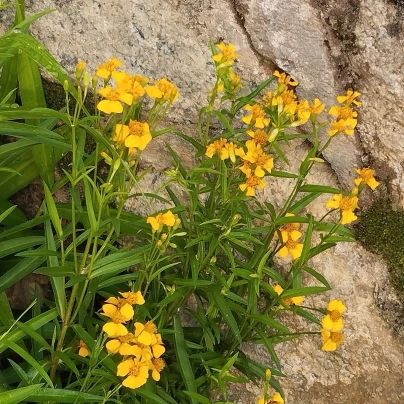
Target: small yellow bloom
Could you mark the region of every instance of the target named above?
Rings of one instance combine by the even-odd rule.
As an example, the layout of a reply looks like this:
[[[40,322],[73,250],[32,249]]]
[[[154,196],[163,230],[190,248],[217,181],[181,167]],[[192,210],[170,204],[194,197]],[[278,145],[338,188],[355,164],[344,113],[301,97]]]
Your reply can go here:
[[[342,315],[346,308],[342,301],[338,300],[333,300],[329,302],[327,307],[328,313],[322,320],[322,326],[323,328],[333,332],[339,332],[343,327]]]
[[[212,56],[212,58],[216,63],[220,64],[226,62],[226,65],[230,65],[233,64],[234,60],[235,59],[239,56],[235,51],[236,49],[234,45],[230,43],[227,46],[224,42],[220,42],[222,43],[216,44],[217,48],[219,48],[220,52],[215,55]]]
[[[78,346],[79,348],[78,354],[83,357],[85,357],[89,355],[89,351],[87,345],[83,342],[85,341],[79,340]]]
[[[325,351],[334,351],[339,347],[342,342],[344,338],[342,333],[340,332],[333,332],[325,329],[321,329],[321,334],[323,342],[322,350]]]
[[[132,292],[119,292],[122,297],[123,295],[123,297],[128,304],[133,305],[137,304],[138,305],[143,305],[145,302],[145,300],[140,291],[134,292],[130,291]]]
[[[375,180],[374,176],[375,172],[373,169],[368,168],[364,168],[362,169],[355,169],[356,173],[359,174],[359,178],[354,179],[354,183],[358,186],[359,184],[363,183],[367,184],[373,191],[380,183]]]
[[[160,373],[163,369],[165,365],[164,361],[160,358],[154,358],[149,361],[149,368],[152,372],[152,377],[155,381],[159,381],[160,379]]]
[[[152,137],[149,126],[147,122],[142,122],[134,120],[130,120],[127,127],[125,129],[125,124],[122,131],[125,142],[125,146],[129,148],[135,148],[143,151],[152,139]]]
[[[134,327],[135,325],[135,337],[137,338],[138,342],[144,345],[149,346],[155,341],[155,335],[157,331],[156,325],[151,321],[149,321],[144,324],[143,324],[139,322],[135,322]]]
[[[149,376],[149,367],[146,362],[142,362],[137,359],[127,359],[119,364],[117,368],[117,376],[127,376],[122,383],[123,386],[135,389],[145,384]]]
[[[246,192],[246,196],[255,196],[255,189],[258,187],[263,190],[266,185],[266,182],[264,181],[259,177],[253,174],[247,174],[246,177],[246,182],[242,184],[239,185],[240,190],[244,192],[245,190]]]
[[[331,122],[330,124],[331,128],[327,131],[330,136],[333,136],[338,133],[343,132],[344,132],[348,135],[352,135],[357,124],[357,120],[352,118],[348,118],[350,119],[343,120],[343,119],[336,121]]]
[[[207,157],[212,158],[214,154],[218,154],[220,159],[223,160],[230,158],[232,162],[235,162],[235,155],[237,147],[231,142],[228,142],[226,138],[221,138],[213,142],[207,146],[205,154]]]
[[[300,224],[298,223],[286,223],[280,227],[280,231],[282,236],[282,241],[285,242],[289,239],[293,240],[294,241],[298,241],[302,234],[298,229],[300,228]],[[295,215],[291,213],[286,213],[285,217],[291,217]]]
[[[246,132],[254,141],[257,145],[261,145],[262,146],[266,144],[268,142],[269,138],[269,134],[264,131],[260,129],[254,130],[256,131],[250,130],[246,131]]]
[[[275,393],[269,401],[265,402],[265,401],[264,397],[259,398],[257,404],[284,404],[284,400],[282,398],[279,393]]]
[[[129,343],[133,343],[135,342],[135,338],[133,333],[128,332],[127,334],[123,336],[119,336],[115,339],[112,339],[105,344],[106,348],[108,352],[115,353],[119,352],[119,354],[123,356],[134,355],[133,350],[133,345]]]
[[[360,94],[358,91],[354,91],[350,89],[349,89],[345,95],[343,95],[337,96],[337,101],[340,103],[344,103],[347,105],[351,105],[349,104],[353,103],[359,107],[361,106],[361,102],[354,99],[361,95]]]
[[[263,151],[261,146],[256,144],[253,139],[246,142],[246,144],[248,149],[247,153],[241,156],[243,160],[247,161],[252,164],[251,168],[254,169],[254,175],[261,178],[265,176],[265,169],[269,174],[273,167],[273,158],[268,155]]]
[[[302,253],[303,245],[303,244],[298,242],[291,239],[288,239],[285,243],[284,241],[284,246],[278,251],[277,256],[278,254],[281,258],[285,258],[290,254],[293,260],[294,260],[300,257]]]
[[[299,85],[298,84],[298,82],[293,80],[290,76],[285,74],[286,73],[280,73],[276,70],[273,74],[274,76],[278,78],[278,83],[281,84],[295,86]]]
[[[147,86],[146,91],[147,95],[151,98],[155,98],[160,99],[166,101],[170,101],[172,104],[178,97],[179,93],[177,87],[171,82],[165,78],[159,80],[154,82],[154,86]]]
[[[165,213],[159,213],[157,216],[153,217],[148,217],[147,219],[147,223],[148,223],[152,226],[152,230],[155,231],[159,230],[161,228],[165,225],[169,227],[173,227],[175,225],[176,219],[175,215],[169,210]]]
[[[318,115],[324,110],[325,106],[318,98],[315,98],[312,104],[310,105],[309,110],[312,115]]]
[[[142,79],[138,79],[138,76],[131,76],[124,72],[116,72],[116,71],[111,74],[117,84],[117,89],[120,91],[131,94],[133,98],[131,103],[133,103],[146,93],[146,92],[142,83]],[[143,78],[146,79],[148,78]]]
[[[104,79],[105,80],[109,80],[112,74],[112,72],[116,70],[116,68],[122,66],[123,64],[120,60],[116,58],[111,58],[113,59],[109,59],[106,63],[99,66],[96,72],[96,75]]]
[[[353,212],[358,206],[358,198],[356,195],[344,196],[341,194],[334,195],[332,200],[327,201],[326,206],[327,208],[340,209],[341,215],[341,224],[347,224],[352,222],[356,220],[357,216]]]
[[[355,118],[357,118],[357,112],[352,110],[348,105],[345,105],[341,106],[332,106],[328,112],[329,114],[337,117],[336,120],[345,120]]]
[[[116,89],[112,89],[109,85],[104,88],[97,91],[105,99],[101,101],[97,104],[97,109],[107,114],[116,113],[122,113],[123,109],[122,102],[128,105],[132,105],[133,95],[129,94]]]
[[[247,111],[251,111],[252,112],[248,115],[243,117],[242,120],[245,123],[249,125],[253,125],[257,128],[261,129],[269,125],[270,119],[265,117],[265,113],[263,108],[261,104],[256,104],[254,105],[247,105],[243,108]]]
[[[283,302],[285,306],[289,306],[292,304],[298,306],[300,306],[302,303],[304,299],[304,296],[298,296],[290,298],[282,299],[282,303]],[[284,289],[278,284],[273,287],[273,288],[278,295],[280,296],[283,292]]]
[[[110,318],[111,322],[106,323],[103,327],[103,331],[107,333],[108,336],[114,338],[125,335],[129,332],[123,324],[133,318],[134,312],[132,306],[126,303],[120,308],[112,304],[104,304],[102,308],[104,310],[101,314],[106,316]]]

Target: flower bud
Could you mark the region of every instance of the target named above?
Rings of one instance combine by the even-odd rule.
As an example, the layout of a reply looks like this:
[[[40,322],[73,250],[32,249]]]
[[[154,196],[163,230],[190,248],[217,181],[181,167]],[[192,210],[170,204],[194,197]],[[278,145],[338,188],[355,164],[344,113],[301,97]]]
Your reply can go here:
[[[69,84],[68,80],[64,80],[63,85],[64,90],[67,92],[69,89]]]
[[[83,61],[79,61],[76,66],[75,75],[76,79],[79,81],[81,78],[85,69],[86,65],[87,64]]]
[[[266,369],[265,373],[265,377],[268,382],[271,378],[271,371],[270,369]]]
[[[162,233],[161,236],[161,240],[164,241],[167,239],[167,234],[166,233]]]
[[[278,134],[279,130],[280,129],[276,128],[271,131],[268,141],[271,142],[273,142],[276,138]]]
[[[85,89],[87,89],[89,85],[89,73],[87,72],[85,72],[83,78],[83,84]]]

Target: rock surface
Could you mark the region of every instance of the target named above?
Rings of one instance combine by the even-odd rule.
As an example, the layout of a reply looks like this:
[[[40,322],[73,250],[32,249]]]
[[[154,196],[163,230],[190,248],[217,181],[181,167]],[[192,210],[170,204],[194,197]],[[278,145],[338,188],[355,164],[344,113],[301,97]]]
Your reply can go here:
[[[164,75],[177,84],[181,95],[170,115],[171,122],[182,124],[192,134],[198,109],[205,101],[213,79],[213,70],[208,45],[209,38],[218,41],[221,37],[235,44],[241,54],[237,66],[246,83],[253,84],[268,76],[275,68],[283,69],[299,81],[299,94],[311,99],[318,95],[328,106],[332,104],[337,94],[350,87],[362,92],[363,106],[356,136],[337,138],[326,157],[332,167],[318,166],[312,182],[350,186],[355,166],[369,163],[375,167],[380,178],[387,181],[389,193],[398,206],[404,206],[404,144],[401,140],[404,130],[403,110],[404,90],[403,18],[404,4],[403,0],[288,0],[221,0],[164,0],[117,0],[113,2],[66,0],[26,1],[29,14],[48,8],[56,8],[56,12],[44,17],[33,25],[32,31],[72,73],[77,60],[86,60],[92,70],[107,58],[116,56],[124,61],[128,70],[157,79]],[[319,338],[306,337],[278,347],[287,377],[281,381],[289,404],[361,404],[398,403],[404,401],[403,345],[383,321],[383,312],[378,309],[375,300],[389,301],[393,312],[395,308],[394,292],[389,287],[386,267],[378,258],[354,244],[344,244],[320,256],[312,265],[324,273],[334,288],[331,295],[318,297],[318,302],[336,297],[345,301],[348,307],[346,318],[346,340],[340,351],[332,355],[321,352]],[[155,167],[149,177],[156,187],[163,182],[161,172],[170,167],[169,155],[162,151],[162,145],[153,145],[145,156],[144,164]],[[260,391],[256,386],[250,385],[233,387],[231,399],[241,404],[255,403]],[[280,203],[286,192],[284,183],[275,180],[268,195],[278,195],[275,203]],[[307,146],[294,144],[292,161],[297,161]],[[246,347],[252,356],[262,359],[265,355],[261,347]],[[4,30],[10,23],[10,14],[5,12],[0,15],[0,29]],[[177,150],[192,162],[187,149],[178,143]],[[313,213],[321,214],[323,199],[313,209]],[[146,212],[152,207],[140,204],[137,209]]]

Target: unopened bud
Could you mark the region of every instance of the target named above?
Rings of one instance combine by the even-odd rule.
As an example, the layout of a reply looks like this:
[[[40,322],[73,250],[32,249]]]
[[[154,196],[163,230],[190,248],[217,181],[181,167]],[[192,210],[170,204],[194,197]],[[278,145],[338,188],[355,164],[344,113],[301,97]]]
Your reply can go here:
[[[320,163],[324,163],[325,161],[323,159],[315,157],[316,158],[309,158],[310,161],[312,161]]]
[[[64,80],[63,87],[66,92],[69,90],[69,84],[68,80]]]
[[[156,242],[156,246],[159,247],[161,247],[163,243],[161,242],[163,241],[159,240]]]
[[[98,78],[95,74],[92,78],[92,87],[94,90],[97,86],[98,82]]]
[[[265,373],[265,377],[268,382],[271,378],[271,371],[270,369],[266,369]]]
[[[181,220],[178,218],[176,218],[175,222],[173,227],[175,231],[180,225],[181,223]]]
[[[175,249],[176,247],[177,249],[177,245],[173,243],[169,243],[169,245],[170,247]]]
[[[81,78],[85,69],[86,65],[87,64],[83,61],[79,61],[76,66],[75,75],[77,80],[79,81]]]
[[[278,136],[279,130],[280,129],[276,128],[271,131],[268,141],[271,142],[273,142],[276,138]]]
[[[85,89],[87,89],[89,85],[89,73],[87,72],[85,72],[83,78],[83,84]]]
[[[235,214],[232,219],[231,224],[231,226],[233,226],[238,223],[241,218],[241,215],[239,214]]]
[[[161,236],[161,240],[164,241],[167,239],[167,234],[166,233],[162,233]]]

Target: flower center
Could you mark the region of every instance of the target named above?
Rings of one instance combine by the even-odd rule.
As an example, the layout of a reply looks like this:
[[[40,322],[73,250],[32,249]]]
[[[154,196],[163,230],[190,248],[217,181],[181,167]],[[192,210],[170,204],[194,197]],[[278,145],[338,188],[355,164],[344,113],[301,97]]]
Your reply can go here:
[[[143,123],[134,120],[130,120],[128,125],[130,134],[136,136],[142,136],[143,132]]]
[[[296,225],[293,223],[289,223],[284,225],[281,227],[281,230],[286,232],[289,233],[293,232],[296,228]]]
[[[298,244],[298,242],[296,241],[291,240],[293,239],[288,239],[286,243],[285,242],[285,246],[286,246],[288,250],[292,250],[296,248]]]
[[[373,178],[373,170],[368,168],[365,168],[364,170],[363,168],[360,175],[365,182],[368,181]]]
[[[258,186],[258,185],[260,181],[259,177],[257,177],[253,175],[254,176],[250,176],[247,180],[246,183],[248,187],[253,187],[251,188]]]
[[[125,316],[122,315],[118,309],[115,314],[111,317],[111,319],[114,323],[119,324],[123,323],[127,321],[125,317]]]
[[[157,328],[155,324],[151,321],[148,321],[144,326],[144,330],[149,333],[155,333],[157,332]]]
[[[153,361],[152,362],[156,370],[156,371],[161,372],[161,371],[164,367],[165,366],[164,361],[160,358],[155,358],[151,360]]]
[[[130,368],[129,373],[131,376],[135,376],[135,377],[139,375],[140,371],[140,364],[138,363],[134,363],[134,365]]]
[[[115,90],[111,90],[108,94],[107,98],[109,99],[107,100],[114,101],[118,101],[120,96],[119,92]]]
[[[340,108],[338,117],[341,119],[345,120],[346,119],[351,118],[354,116],[354,112],[352,109],[345,105]]]
[[[133,334],[129,332],[129,333],[124,336],[119,336],[118,339],[121,343],[124,343],[129,341],[134,338],[134,335]]]
[[[343,317],[342,316],[340,312],[336,310],[332,310],[334,311],[329,312],[329,314],[333,322],[335,322],[339,320],[339,319]]]
[[[265,143],[267,139],[267,134],[263,131],[261,130],[257,130],[254,135],[254,139],[257,144],[265,144]]]
[[[254,119],[259,118],[263,116],[264,114],[264,113],[263,109],[261,105],[255,104],[252,108],[251,112]]]
[[[343,337],[342,333],[338,332],[331,332],[330,339],[335,343],[338,345],[339,344],[343,341]]]
[[[343,197],[340,202],[340,209],[344,211],[347,211],[352,210],[352,203],[351,198],[347,197]]]

